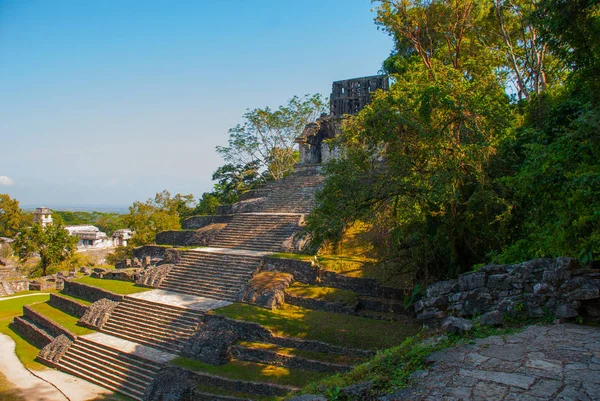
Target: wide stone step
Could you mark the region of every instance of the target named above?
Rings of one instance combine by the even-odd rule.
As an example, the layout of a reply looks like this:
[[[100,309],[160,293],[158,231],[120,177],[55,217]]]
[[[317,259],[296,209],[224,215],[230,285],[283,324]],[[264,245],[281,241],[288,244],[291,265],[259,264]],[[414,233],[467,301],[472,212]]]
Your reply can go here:
[[[225,262],[225,261],[218,263],[208,263],[201,259],[183,258],[176,263],[177,266],[184,265],[195,266],[198,270],[221,269],[225,268],[230,271],[234,272],[238,271],[243,272],[252,270],[259,266],[258,262],[249,263],[244,265],[234,262]]]
[[[184,280],[201,281],[213,282],[217,281],[223,284],[237,284],[246,281],[254,275],[250,272],[244,275],[214,274],[206,274],[187,270],[189,271],[177,271],[169,274],[164,280],[168,281],[174,279]]]
[[[213,296],[222,296],[235,297],[237,293],[242,289],[238,288],[212,287],[196,285],[184,285],[176,283],[167,283],[163,286],[160,286],[161,289],[170,289],[174,291],[190,293],[191,294],[196,294],[204,296],[204,294],[210,294],[211,296],[207,298],[213,298]]]
[[[197,281],[191,282],[187,280],[182,280],[172,279],[161,283],[160,289],[161,288],[169,286],[174,287],[179,286],[183,287],[196,288],[201,288],[221,291],[226,292],[234,292],[238,291],[244,286],[245,282],[240,282],[236,284],[212,283],[209,281]]]
[[[140,321],[134,320],[124,319],[120,317],[116,317],[111,319],[102,327],[111,327],[120,330],[126,329],[132,332],[137,332],[145,334],[147,337],[167,340],[176,339],[188,336],[193,332],[192,328],[187,330],[177,329],[173,330],[166,326],[154,326],[146,324],[142,325]]]
[[[142,335],[133,332],[116,330],[105,325],[100,331],[110,335],[111,335],[154,348],[176,354],[180,352],[183,347],[184,342],[180,341],[161,342],[150,339]]]
[[[107,378],[102,375],[87,371],[87,370],[79,365],[74,365],[69,362],[62,362],[58,365],[59,369],[63,371],[105,388],[125,395],[135,400],[142,401],[145,390],[132,386],[128,386],[126,382],[116,382]]]
[[[152,377],[160,370],[160,366],[153,362],[143,360],[139,357],[133,354],[127,354],[117,350],[88,341],[83,341],[85,338],[79,337],[69,349],[69,352],[74,351],[83,350],[86,354],[93,355],[111,361],[115,364],[121,365],[148,377]]]
[[[132,297],[126,297],[125,300],[126,303],[134,304],[137,306],[151,310],[161,310],[165,312],[165,313],[182,315],[197,316],[197,312],[186,308],[177,306],[164,304],[150,301],[143,299]]]
[[[206,298],[210,298],[220,300],[230,301],[234,302],[238,300],[237,295],[231,295],[223,293],[203,290],[197,289],[179,288],[175,288],[171,289],[171,290],[186,294],[205,297]],[[164,287],[164,289],[169,289],[168,287]]]
[[[69,350],[69,354],[74,358],[86,360],[100,366],[105,366],[110,370],[119,372],[124,375],[134,377],[144,383],[150,382],[153,378],[156,372],[142,371],[131,365],[127,364],[122,361],[111,358],[106,355],[99,354],[90,349],[73,346]]]
[[[120,303],[119,307],[132,310],[159,316],[162,317],[174,319],[180,319],[183,321],[188,321],[193,322],[202,318],[202,314],[188,309],[175,307],[171,307],[171,305],[164,305],[164,307],[154,306],[150,304],[142,303],[133,300],[135,298],[126,298],[124,302]]]
[[[242,266],[256,263],[260,262],[260,258],[246,255],[239,255],[217,254],[199,251],[190,251],[183,254],[182,257],[183,260],[188,259],[206,261],[206,262],[223,263],[230,265],[242,265]]]
[[[136,329],[141,329],[146,330],[149,334],[153,334],[157,336],[180,337],[189,335],[195,330],[189,326],[172,326],[167,323],[150,322],[146,323],[138,320],[132,320],[126,316],[119,315],[117,316],[111,316],[110,323],[113,326],[117,326],[121,325],[127,327],[132,327]]]
[[[154,325],[158,325],[165,324],[170,326],[185,327],[193,326],[200,322],[202,318],[192,318],[184,316],[163,315],[159,312],[149,311],[136,309],[134,306],[124,305],[123,307],[119,307],[114,310],[111,316],[122,316],[131,320],[132,319],[139,321],[152,321]]]
[[[246,277],[253,274],[257,270],[233,271],[229,270],[227,267],[223,267],[221,270],[215,269],[207,269],[192,265],[178,265],[170,271],[169,275],[181,274],[183,273],[209,277],[219,276],[228,277]]]

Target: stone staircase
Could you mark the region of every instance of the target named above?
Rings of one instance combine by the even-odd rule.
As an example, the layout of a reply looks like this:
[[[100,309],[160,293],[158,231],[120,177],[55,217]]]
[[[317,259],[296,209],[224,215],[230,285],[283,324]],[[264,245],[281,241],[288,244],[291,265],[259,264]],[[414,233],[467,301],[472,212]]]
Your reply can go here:
[[[232,220],[210,243],[211,247],[234,248],[259,251],[274,252],[280,251],[284,242],[298,231],[300,223],[302,219],[302,215],[298,214],[274,214],[252,213],[244,213],[233,216]]]
[[[264,189],[269,192],[265,197],[265,201],[261,206],[260,211],[264,213],[286,213],[309,214],[314,206],[316,191],[322,187],[324,177],[320,175],[292,175],[283,179],[267,184]]]
[[[130,297],[125,297],[124,301],[120,303],[103,326],[101,332],[137,343],[153,347],[165,351],[176,354],[181,351],[188,337],[192,334],[203,317],[200,313],[187,309]]]
[[[136,400],[142,400],[145,390],[161,368],[161,364],[152,361],[130,353],[126,353],[89,340],[84,337],[78,337],[62,357],[57,366],[59,369],[111,390],[124,394]]]
[[[240,292],[260,266],[262,258],[245,255],[238,255],[202,252],[203,251],[186,251],[180,260],[163,281],[159,287],[161,289],[221,300],[235,301],[239,299]]]

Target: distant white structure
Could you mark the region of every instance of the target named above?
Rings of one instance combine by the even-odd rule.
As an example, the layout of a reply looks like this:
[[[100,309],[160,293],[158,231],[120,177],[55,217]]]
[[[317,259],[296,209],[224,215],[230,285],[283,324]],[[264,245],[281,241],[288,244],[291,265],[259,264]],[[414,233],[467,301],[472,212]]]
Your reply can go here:
[[[46,227],[48,224],[52,224],[53,220],[52,219],[52,213],[50,209],[46,207],[39,207],[41,208],[36,208],[33,214],[33,221],[34,223],[38,223],[42,225],[42,227]]]
[[[109,248],[114,246],[113,241],[108,237],[106,233],[100,231],[97,227],[90,225],[76,225],[72,226],[64,226],[71,236],[75,236],[79,238],[79,241],[77,245],[80,248]]]
[[[132,238],[133,236],[133,231],[130,229],[126,228],[124,229],[120,229],[115,231],[112,236],[113,245],[117,247],[122,246],[127,246],[128,240]]]

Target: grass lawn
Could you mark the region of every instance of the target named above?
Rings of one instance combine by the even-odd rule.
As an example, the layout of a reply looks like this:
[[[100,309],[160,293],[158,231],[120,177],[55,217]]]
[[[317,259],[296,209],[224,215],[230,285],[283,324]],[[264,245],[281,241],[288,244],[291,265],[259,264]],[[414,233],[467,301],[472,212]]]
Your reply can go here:
[[[119,294],[125,295],[148,291],[153,289],[143,287],[135,286],[135,283],[125,281],[94,278],[87,276],[89,277],[84,277],[73,280],[73,281],[97,287]]]
[[[328,312],[307,309],[285,304],[278,310],[269,310],[248,304],[234,303],[228,306],[214,310],[211,313],[239,320],[256,322],[270,329],[277,335],[323,341],[331,344],[364,349],[379,349],[388,348],[400,344],[405,338],[418,332],[421,327],[417,324],[409,324],[405,322],[378,320]]]
[[[41,370],[47,368],[34,360],[40,350],[30,344],[19,335],[8,327],[14,317],[22,315],[22,307],[25,305],[47,302],[50,296],[46,294],[40,294],[35,296],[31,296],[5,300],[0,300],[0,332],[11,337],[16,344],[15,352],[25,367],[34,370]]]
[[[197,360],[181,357],[179,357],[171,361],[172,364],[186,368],[191,370],[209,373],[229,378],[248,381],[265,382],[300,387],[312,381],[321,379],[329,375],[325,373],[295,369],[258,363],[234,360],[226,364],[217,366],[204,363]]]
[[[285,291],[285,292],[297,297],[317,299],[328,302],[333,302],[331,303],[340,302],[349,305],[356,304],[358,301],[358,295],[352,291],[320,286],[309,285],[296,282]]]
[[[66,313],[54,307],[47,303],[39,303],[31,306],[31,309],[37,312],[58,324],[67,329],[76,335],[84,335],[96,332],[96,331],[77,325],[79,318]]]
[[[49,290],[37,291],[31,290],[27,290],[12,294],[6,296],[0,297],[0,301],[1,300],[5,298],[8,298],[16,296],[32,294],[51,293],[55,293],[58,291],[54,289]]]
[[[291,356],[303,357],[303,358],[325,362],[352,365],[358,364],[364,362],[364,359],[343,355],[330,354],[324,353],[301,350],[291,348],[281,347],[274,344],[240,341],[238,344],[247,348],[269,350],[278,352],[276,354]]]
[[[76,297],[61,292],[57,294],[61,296],[62,297],[67,298],[86,306],[88,306],[92,304],[92,303],[84,299]]]

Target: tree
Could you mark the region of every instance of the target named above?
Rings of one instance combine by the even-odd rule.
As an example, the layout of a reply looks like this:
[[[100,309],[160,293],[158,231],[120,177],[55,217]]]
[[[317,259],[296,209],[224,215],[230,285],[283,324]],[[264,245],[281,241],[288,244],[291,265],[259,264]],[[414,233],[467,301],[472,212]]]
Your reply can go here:
[[[129,213],[123,216],[125,225],[136,232],[130,242],[131,246],[136,246],[153,243],[158,232],[170,230],[177,230],[181,228],[180,222],[184,218],[193,214],[193,208],[190,207],[190,203],[194,200],[193,195],[185,195],[177,194],[172,197],[168,191],[164,190],[145,202],[136,201],[133,205],[129,207]]]
[[[298,157],[294,140],[300,135],[307,124],[316,120],[321,114],[326,112],[326,104],[320,95],[307,95],[303,97],[294,96],[287,104],[274,110],[268,107],[261,109],[248,110],[243,116],[245,121],[229,130],[228,146],[217,146],[217,152],[221,154],[229,166],[247,166],[255,163],[259,168],[262,175],[265,171],[273,179],[279,179],[290,173]]]
[[[215,215],[217,206],[221,206],[221,202],[219,198],[215,193],[209,192],[205,192],[199,200],[198,204],[194,210],[194,215]]]
[[[9,195],[5,194],[0,194],[0,236],[13,238],[17,234],[22,223],[22,212],[19,206],[19,202],[15,199],[11,199]]]
[[[61,223],[50,224],[44,227],[37,223],[27,227],[23,228],[17,237],[12,247],[21,260],[24,261],[38,254],[40,258],[39,268],[41,269],[41,275],[47,275],[49,268],[59,263],[70,259],[74,256],[78,239],[69,235],[69,233]]]

